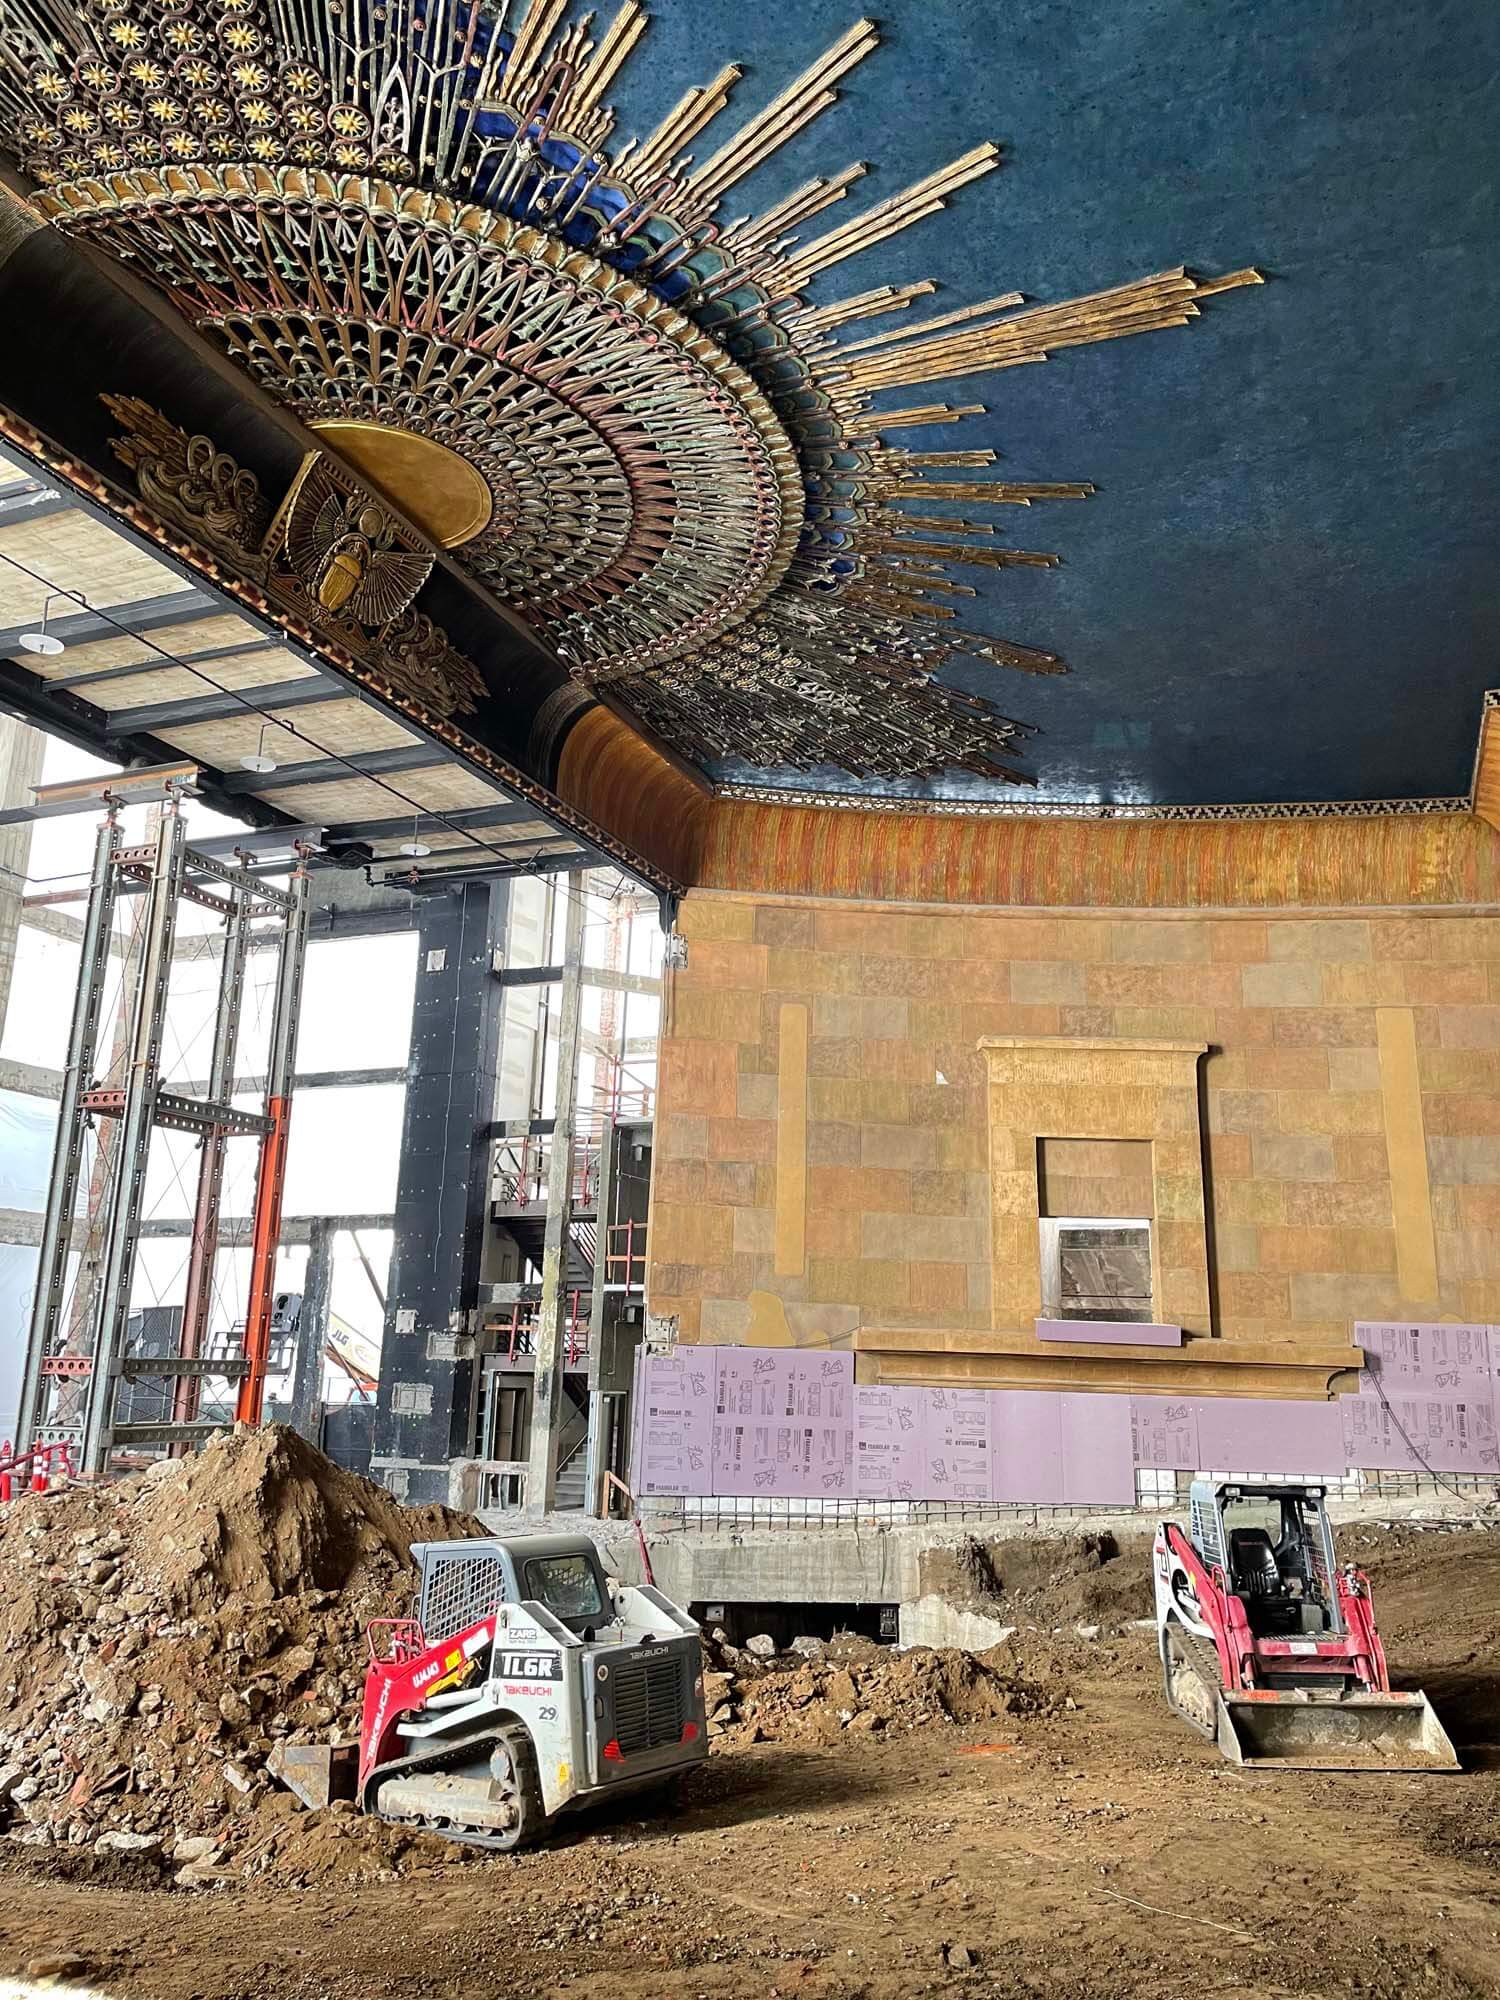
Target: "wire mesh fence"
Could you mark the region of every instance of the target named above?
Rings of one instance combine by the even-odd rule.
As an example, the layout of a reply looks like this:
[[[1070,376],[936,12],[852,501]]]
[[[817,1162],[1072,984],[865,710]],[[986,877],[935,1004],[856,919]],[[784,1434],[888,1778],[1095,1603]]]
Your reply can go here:
[[[1134,1504],[1064,1504],[771,1497],[654,1497],[640,1501],[641,1517],[648,1527],[730,1532],[922,1524],[927,1525],[1084,1523],[1104,1515],[1140,1514],[1142,1528],[1163,1511],[1185,1503],[1194,1473],[1162,1468],[1138,1468]],[[1288,1480],[1321,1484],[1333,1501],[1391,1500],[1400,1502],[1471,1500],[1476,1511],[1500,1501],[1500,1481],[1480,1476],[1350,1470],[1342,1476],[1287,1467],[1207,1469],[1206,1476],[1255,1482]]]

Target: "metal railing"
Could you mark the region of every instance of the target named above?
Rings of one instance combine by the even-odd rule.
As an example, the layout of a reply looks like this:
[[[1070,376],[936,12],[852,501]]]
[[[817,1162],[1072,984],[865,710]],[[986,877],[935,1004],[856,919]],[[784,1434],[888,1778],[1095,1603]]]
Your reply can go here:
[[[503,1312],[486,1320],[486,1331],[499,1332],[508,1360],[513,1364],[518,1357],[534,1356],[540,1301],[532,1300],[512,1303],[507,1317]],[[568,1292],[564,1345],[566,1365],[573,1366],[587,1354],[589,1343],[589,1317],[583,1309],[585,1294],[576,1287]]]
[[[1107,1505],[1077,1503],[956,1501],[855,1498],[800,1498],[793,1496],[653,1496],[642,1499],[639,1510],[649,1523],[672,1530],[693,1529],[734,1533],[910,1524],[951,1525],[982,1523],[1084,1525],[1103,1516],[1138,1515],[1144,1524],[1185,1503],[1193,1474],[1137,1470],[1137,1490],[1133,1501]],[[1248,1472],[1234,1475],[1246,1479],[1308,1477],[1325,1487],[1331,1500],[1346,1502],[1381,1500],[1473,1500],[1476,1509],[1495,1507],[1500,1491],[1494,1475],[1433,1475],[1353,1470],[1344,1478],[1322,1474]],[[1468,1525],[1500,1527],[1500,1514],[1475,1515]]]
[[[610,1225],[607,1231],[607,1249],[605,1261],[605,1279],[607,1284],[621,1286],[627,1295],[644,1291],[646,1271],[646,1225],[644,1221],[628,1220],[622,1223]],[[615,1247],[621,1237],[624,1247]]]
[[[566,1450],[560,1453],[556,1468],[558,1477],[586,1450],[588,1442],[587,1428],[585,1427]]]
[[[654,1056],[637,1059],[633,1064],[616,1055],[602,1055],[599,1060],[604,1072],[602,1081],[596,1071],[593,1111],[609,1123],[644,1121],[653,1117],[656,1094],[656,1061]]]
[[[484,1460],[476,1462],[478,1484],[475,1511],[483,1513],[521,1509],[525,1506],[529,1467],[525,1461]]]
[[[572,1205],[586,1208],[596,1202],[600,1181],[600,1161],[611,1128],[618,1123],[649,1121],[654,1115],[656,1088],[654,1057],[628,1063],[621,1057],[601,1054],[597,1059],[592,1098],[580,1105],[575,1119]],[[531,1134],[502,1141],[495,1154],[492,1198],[511,1207],[545,1206],[553,1138],[551,1134]]]
[[[546,1209],[553,1144],[551,1135],[530,1135],[501,1141],[495,1156],[492,1197],[506,1207]],[[601,1144],[600,1137],[585,1134],[575,1138],[572,1201],[574,1207],[589,1208],[597,1198]]]

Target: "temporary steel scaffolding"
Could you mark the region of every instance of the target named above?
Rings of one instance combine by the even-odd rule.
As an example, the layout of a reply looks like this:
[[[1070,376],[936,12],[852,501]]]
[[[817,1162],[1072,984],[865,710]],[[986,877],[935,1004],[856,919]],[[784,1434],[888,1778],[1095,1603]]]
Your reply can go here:
[[[79,979],[64,1077],[18,1419],[17,1452],[38,1444],[69,1443],[81,1474],[100,1475],[118,1448],[185,1446],[215,1427],[198,1421],[199,1393],[205,1375],[238,1383],[237,1417],[258,1421],[264,1388],[308,911],[308,875],[300,853],[284,890],[187,842],[179,789],[170,786],[153,843],[128,847],[121,838],[117,802],[109,799],[96,841]],[[129,1352],[131,1298],[151,1134],[158,1127],[198,1134],[202,1145],[179,1354],[162,1357]],[[161,1072],[168,985],[180,907],[187,900],[214,913],[224,925],[211,1069],[205,1098],[164,1087]],[[243,1134],[260,1136],[251,1278],[242,1354],[205,1354],[227,1141]],[[236,1056],[252,927],[268,927],[276,957],[274,1010],[262,1108],[255,1112],[233,1104]],[[67,1275],[89,1130],[99,1118],[119,1121],[105,1172],[90,1194],[103,1227],[100,1278],[81,1323],[66,1317]],[[123,1075],[98,1082],[99,1039],[115,914],[121,898],[145,895],[133,952]],[[118,1385],[147,1375],[174,1383],[169,1422],[117,1421]]]

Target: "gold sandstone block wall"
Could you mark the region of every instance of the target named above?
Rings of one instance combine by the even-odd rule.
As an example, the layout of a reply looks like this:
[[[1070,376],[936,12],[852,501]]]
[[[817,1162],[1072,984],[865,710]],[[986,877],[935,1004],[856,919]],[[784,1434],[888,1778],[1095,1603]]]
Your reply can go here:
[[[1357,1318],[1500,1317],[1500,916],[1453,910],[979,910],[698,891],[681,908],[689,961],[673,975],[662,1050],[648,1289],[652,1312],[676,1317],[683,1340],[855,1347],[865,1379],[1220,1388],[1252,1394],[1324,1394],[1340,1368],[1355,1365],[1350,1332]],[[1154,1134],[1156,1250],[1165,1271],[1189,1348],[1150,1355],[1044,1349],[1036,1339],[1035,1159],[1027,1134],[1101,1142],[1149,1137],[1125,1044],[1203,1044],[1206,1053],[1172,1056],[1171,1099]],[[1087,1047],[1105,1067],[1066,1077],[1043,1046],[1043,1073],[992,1069],[1021,1060],[980,1043],[1059,1037]],[[1079,1184],[1115,1171],[1106,1152],[1057,1156]],[[1191,1135],[1183,1080],[1196,1070],[1198,1134]],[[1020,1153],[997,1167],[996,1130],[1009,1147],[1024,1127]]]

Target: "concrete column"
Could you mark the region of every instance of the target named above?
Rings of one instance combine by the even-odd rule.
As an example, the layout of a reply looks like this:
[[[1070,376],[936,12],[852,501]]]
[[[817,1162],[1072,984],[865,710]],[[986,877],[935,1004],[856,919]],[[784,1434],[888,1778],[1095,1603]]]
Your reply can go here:
[[[490,1127],[495,1115],[503,989],[492,973],[497,951],[503,944],[509,887],[478,881],[419,901],[418,955],[411,1048],[371,1472],[413,1503],[447,1499],[449,1460],[472,1456],[477,1379],[473,1335],[461,1329],[463,1316],[477,1304],[489,1204]]]
[[[568,876],[562,980],[561,984],[554,1119],[548,1174],[548,1203],[543,1243],[542,1294],[536,1330],[527,1501],[528,1509],[550,1512],[555,1501],[567,1312],[567,1272],[572,1204],[575,1117],[581,1018],[583,936],[585,905],[583,874]]]
[[[324,1357],[330,1306],[334,1230],[331,1221],[319,1217],[310,1221],[308,1254],[303,1281],[302,1301],[291,1380],[290,1423],[299,1434],[317,1447],[321,1445]]]

